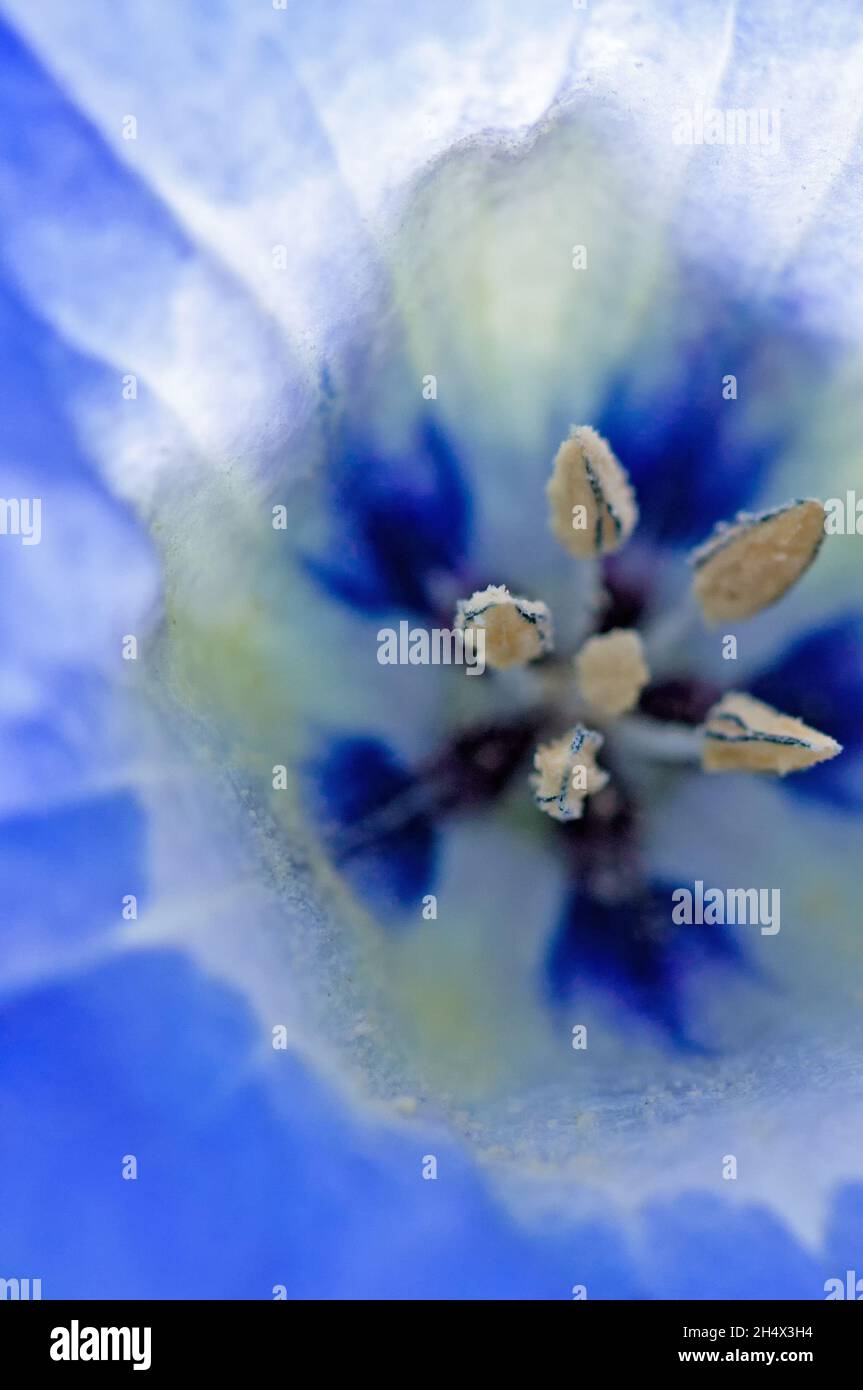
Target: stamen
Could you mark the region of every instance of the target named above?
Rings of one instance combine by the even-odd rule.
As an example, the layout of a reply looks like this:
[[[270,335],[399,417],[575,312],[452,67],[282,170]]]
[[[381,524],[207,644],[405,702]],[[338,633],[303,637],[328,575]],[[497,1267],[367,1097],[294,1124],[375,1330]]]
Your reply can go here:
[[[732,523],[720,523],[710,538],[690,556],[690,562],[696,570],[693,586],[706,620],[711,623],[747,618],[777,601],[801,576],[813,561],[823,540],[825,513],[821,501],[799,498],[773,510],[755,514],[739,513]]]
[[[770,772],[782,775],[834,758],[842,751],[841,745],[831,738],[811,728],[798,719],[786,715],[746,694],[731,691],[709,712],[706,720],[703,765],[705,770],[713,772],[736,771]]]
[[[615,629],[608,633],[591,637],[582,647],[575,660],[576,673],[581,694],[595,711],[609,717],[616,717],[631,709],[637,704],[641,690],[648,682],[650,674],[644,658],[643,644],[638,633],[630,629]]]
[[[600,791],[609,782],[608,774],[596,766],[596,757],[604,741],[602,735],[578,725],[560,738],[537,748],[534,758],[534,771],[529,778],[536,805],[555,820],[569,821],[581,818],[586,797]]]
[[[568,439],[560,446],[554,461],[552,476],[546,486],[550,509],[550,523],[556,538],[574,555],[585,558],[618,550],[628,539],[638,520],[637,503],[626,472],[605,440],[590,426],[573,426]]]
[[[467,630],[476,627],[485,629],[485,658],[487,665],[498,670],[524,665],[551,650],[553,644],[550,614],[546,604],[511,595],[505,586],[490,585],[485,590],[475,592],[469,599],[459,601],[455,621],[456,628]]]

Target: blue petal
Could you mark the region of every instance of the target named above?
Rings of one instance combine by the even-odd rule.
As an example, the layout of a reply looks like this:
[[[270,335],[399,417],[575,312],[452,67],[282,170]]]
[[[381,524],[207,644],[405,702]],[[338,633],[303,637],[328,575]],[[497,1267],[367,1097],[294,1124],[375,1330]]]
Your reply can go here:
[[[9,462],[31,465],[43,482],[61,472],[64,480],[90,471],[64,408],[64,399],[105,385],[108,373],[99,371],[95,365],[63,344],[55,329],[43,321],[26,306],[7,280],[0,278],[0,406],[4,421],[4,455]],[[116,391],[116,374],[109,384]]]
[[[157,263],[145,265],[148,278],[160,269],[166,273],[174,257],[192,255],[192,246],[172,216],[132,172],[116,158],[102,134],[89,122],[39,60],[7,23],[0,23],[0,186],[7,195],[14,194],[23,217],[67,207],[73,220],[88,217],[95,235],[122,217],[131,239],[127,255],[146,241],[146,228],[150,233],[149,250]],[[123,268],[119,244],[110,245],[116,259],[100,268],[100,277],[112,276],[115,286],[126,284],[135,272],[130,264]],[[20,223],[9,222],[9,233],[20,230]],[[100,244],[100,254],[109,248]]]
[[[150,544],[132,510],[110,493],[82,448],[76,423],[75,400],[107,398],[117,393],[117,374],[73,348],[20,297],[16,286],[0,272],[0,413],[7,422],[0,473],[4,496],[31,495],[40,499],[42,523],[40,544],[31,548],[9,543],[0,548],[0,588],[18,594],[18,602],[4,605],[0,618],[0,653],[8,661],[14,652],[23,664],[65,666],[62,677],[69,685],[71,672],[93,665],[115,674],[121,640],[156,595],[156,576]],[[87,564],[80,563],[80,550],[86,545]]]
[[[8,423],[0,477],[4,497],[37,496],[41,504],[41,538],[38,545],[24,546],[11,537],[0,547],[0,588],[15,599],[0,608],[0,808],[9,811],[77,797],[98,766],[102,776],[111,776],[104,759],[110,742],[112,686],[120,674],[121,639],[130,632],[143,634],[158,585],[151,547],[131,510],[110,494],[84,452],[76,425],[76,399],[100,399],[116,392],[117,375],[68,345],[54,327],[39,317],[21,297],[17,286],[0,274],[0,412]]]
[[[802,361],[811,355],[804,342],[792,341],[788,325],[756,320],[744,307],[725,305],[717,289],[698,281],[688,287],[705,322],[700,339],[680,344],[673,373],[658,382],[622,370],[611,386],[597,422],[630,473],[638,495],[641,534],[675,545],[688,545],[704,538],[717,521],[729,518],[754,500],[793,432],[786,403]],[[746,418],[747,401],[756,394],[769,422],[756,425]],[[737,376],[739,400],[723,400],[722,383],[727,373]],[[633,359],[644,370],[637,350]]]
[[[672,887],[654,882],[636,901],[604,902],[577,888],[567,900],[545,963],[546,983],[550,998],[558,1004],[580,989],[597,986],[609,992],[616,1002],[660,1028],[676,1046],[689,1050],[704,1050],[692,1037],[682,1006],[681,989],[688,973],[704,961],[722,961],[742,967],[740,952],[732,938],[713,927],[691,925],[681,928],[671,927]]]
[[[813,799],[847,811],[863,811],[863,629],[863,614],[851,611],[796,640],[749,687],[754,695],[788,714],[796,716],[843,744],[843,752],[836,759],[807,771],[805,775],[789,777],[783,785],[794,794]]]
[[[439,1133],[417,1124],[407,1133],[365,1123],[337,1100],[292,1052],[275,1052],[240,996],[207,978],[175,951],[132,953],[85,975],[10,1002],[0,1021],[0,1183],[4,1192],[3,1251],[5,1270],[42,1278],[44,1298],[273,1298],[274,1285],[285,1285],[289,1298],[568,1298],[574,1270],[598,1294],[633,1290],[620,1239],[603,1225],[574,1230],[569,1240],[544,1243],[523,1233],[494,1205],[474,1171]],[[438,1158],[438,1181],[422,1181],[425,1154]],[[135,1180],[120,1176],[127,1155],[138,1160]],[[269,1061],[255,1063],[263,1041]]]
[[[822,1297],[823,1282],[816,1259],[802,1247],[772,1213],[753,1205],[737,1211],[724,1201],[702,1194],[694,1194],[652,1205],[646,1214],[645,1241],[654,1275],[654,1297],[669,1299],[811,1299]]]
[[[0,845],[0,895],[8,921],[0,957],[5,967],[31,957],[52,942],[65,944],[91,936],[108,924],[121,925],[123,898],[133,893],[140,901],[144,890],[145,823],[143,814],[134,795],[119,791],[78,806],[4,820]]]
[[[652,1205],[637,1218],[638,1248],[609,1219],[528,1231],[506,1217],[456,1150],[421,1121],[406,1132],[365,1123],[340,1104],[295,1054],[272,1052],[260,1063],[261,1027],[239,995],[200,972],[177,951],[137,952],[7,1003],[0,1021],[0,1180],[4,1193],[3,1253],[7,1271],[41,1279],[44,1298],[272,1298],[275,1285],[285,1285],[289,1298],[570,1299],[573,1284],[586,1284],[589,1297],[823,1297],[823,1280],[857,1266],[863,1223],[863,1188],[848,1187],[836,1194],[823,1254],[813,1256],[762,1206],[735,1207],[707,1193],[692,1193]],[[423,1182],[419,1172],[425,1154],[438,1157],[438,1182]],[[120,1176],[127,1154],[138,1159],[135,1180]]]
[[[863,1249],[863,1184],[856,1182],[838,1190],[828,1222],[825,1243],[825,1259],[826,1277],[844,1279],[847,1270],[855,1270],[855,1279],[863,1279],[863,1264],[860,1253]]]
[[[160,415],[175,422],[175,443],[252,459],[263,472],[283,456],[287,421],[301,418],[310,405],[306,374],[284,329],[233,270],[207,235],[203,243],[188,226],[187,211],[173,213],[163,182],[146,183],[149,162],[123,141],[123,155],[113,147],[124,115],[114,109],[102,132],[69,94],[79,83],[63,83],[52,74],[65,64],[47,64],[0,19],[0,202],[16,211],[0,225],[0,250],[28,299],[72,340],[115,368],[100,430],[118,401],[122,374],[137,374],[143,395],[152,391]],[[154,125],[147,120],[153,93],[149,89],[136,113],[147,131],[136,148],[153,147]],[[210,351],[205,341],[218,323],[218,350]],[[125,429],[115,415],[112,425],[122,435]]]
[[[387,909],[416,906],[432,886],[437,860],[438,839],[433,817],[421,810],[408,810],[391,821],[381,818],[389,805],[396,806],[417,789],[414,775],[403,768],[386,743],[372,738],[347,736],[334,740],[321,760],[310,769],[317,792],[317,809],[324,836],[335,861],[361,894]]]
[[[418,427],[415,451],[409,458],[385,459],[364,441],[349,437],[338,447],[330,464],[327,478],[333,533],[328,555],[306,559],[307,571],[335,597],[370,615],[396,610],[439,617],[433,586],[441,575],[457,573],[466,555],[470,522],[470,500],[455,454],[440,428],[425,421]]]

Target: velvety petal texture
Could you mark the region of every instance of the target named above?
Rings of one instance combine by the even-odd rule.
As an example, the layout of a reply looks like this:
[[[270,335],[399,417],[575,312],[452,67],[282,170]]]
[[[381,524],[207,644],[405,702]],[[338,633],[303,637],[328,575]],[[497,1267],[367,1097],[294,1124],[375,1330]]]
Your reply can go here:
[[[863,20],[858,4],[740,7],[559,0],[297,5],[4,0],[0,29],[0,397],[6,529],[0,539],[0,888],[7,913],[0,951],[2,1268],[43,1279],[43,1297],[534,1298],[824,1298],[825,1283],[858,1263],[863,1227],[858,817],[862,808],[863,624],[854,606],[863,537],[827,536],[816,565],[775,607],[718,635],[690,622],[688,553],[720,520],[799,497],[842,497],[857,485],[863,409],[860,86]],[[651,674],[631,723],[605,732],[612,793],[580,831],[538,813],[527,785],[534,746],[574,724],[563,676],[586,633],[624,627],[641,634]],[[576,562],[550,533],[544,482],[573,423],[600,429],[631,476],[641,517],[632,542],[610,561]],[[472,674],[457,662],[381,661],[382,634],[449,628],[458,602],[493,583],[552,611],[556,656],[534,668]],[[696,725],[725,690],[744,689],[844,744],[843,757],[782,781],[701,773]],[[782,893],[781,929],[671,921],[672,894],[699,881]],[[775,142],[678,142],[680,115],[709,107],[779,112]]]

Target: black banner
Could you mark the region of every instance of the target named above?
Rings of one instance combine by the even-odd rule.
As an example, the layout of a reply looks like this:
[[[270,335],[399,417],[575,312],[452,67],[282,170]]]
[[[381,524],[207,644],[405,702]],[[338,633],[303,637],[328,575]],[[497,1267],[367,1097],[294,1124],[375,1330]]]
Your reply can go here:
[[[223,1377],[270,1361],[291,1376],[294,1355],[330,1361],[332,1350],[357,1316],[348,1305],[335,1303],[249,1302],[6,1302],[0,1305],[0,1332],[5,1363],[58,1378],[99,1376],[100,1370],[157,1377],[186,1371]],[[674,1367],[759,1365],[768,1368],[797,1365],[823,1372],[854,1365],[863,1323],[856,1308],[841,1302],[580,1302],[544,1315],[549,1333],[573,1337],[573,1368],[664,1370]],[[495,1358],[487,1323],[494,1305],[467,1302],[434,1311],[435,1337],[419,1328],[422,1370],[427,1373],[437,1360],[446,1374],[465,1359],[441,1333],[441,1317],[478,1319],[474,1325],[458,1327],[459,1343],[466,1334],[486,1369]],[[412,1319],[410,1306],[399,1305],[399,1327],[387,1326],[400,1343]],[[354,1370],[366,1366],[371,1328],[355,1329],[360,1340],[343,1345],[367,1349]],[[376,1321],[375,1304],[363,1304],[358,1316]],[[512,1311],[499,1348],[511,1347]]]

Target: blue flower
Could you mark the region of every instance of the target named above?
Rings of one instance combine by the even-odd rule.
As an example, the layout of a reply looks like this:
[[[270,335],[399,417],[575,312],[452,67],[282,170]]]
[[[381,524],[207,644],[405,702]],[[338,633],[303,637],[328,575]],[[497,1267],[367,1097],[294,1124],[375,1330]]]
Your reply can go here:
[[[337,5],[337,15],[190,6],[154,18],[146,4],[30,7],[13,0],[0,33],[0,188],[9,213],[0,236],[0,387],[6,430],[3,500],[41,504],[40,542],[2,534],[2,885],[11,920],[3,951],[0,1177],[7,1196],[0,1276],[43,1279],[43,1296],[511,1298],[818,1297],[860,1257],[861,1213],[855,842],[860,805],[861,621],[851,602],[857,538],[836,538],[782,603],[734,629],[737,665],[722,656],[722,632],[668,627],[689,578],[684,552],[736,512],[855,486],[859,432],[857,151],[842,134],[861,25],[853,7],[805,13],[791,35],[777,5],[753,19],[661,3],[648,20],[612,6],[502,5],[495,21],[465,5]],[[547,662],[537,688],[509,672],[379,664],[380,628],[448,626],[458,599],[499,582],[552,610],[559,652],[621,626],[642,632],[652,672],[625,740],[605,739],[611,792],[576,824],[551,825],[533,807],[526,778],[536,741],[559,735],[564,670]],[[631,546],[598,565],[576,563],[550,536],[543,485],[572,421],[596,424],[630,472],[642,515]],[[840,741],[844,755],[782,782],[701,775],[685,761],[690,738],[727,689],[744,690]],[[782,885],[782,932],[668,928],[670,893],[696,881]],[[781,106],[785,146],[682,148],[671,138],[674,110],[709,100],[722,107]]]

